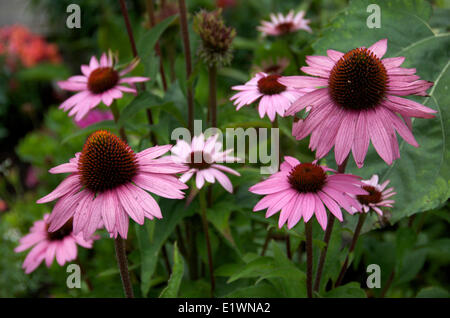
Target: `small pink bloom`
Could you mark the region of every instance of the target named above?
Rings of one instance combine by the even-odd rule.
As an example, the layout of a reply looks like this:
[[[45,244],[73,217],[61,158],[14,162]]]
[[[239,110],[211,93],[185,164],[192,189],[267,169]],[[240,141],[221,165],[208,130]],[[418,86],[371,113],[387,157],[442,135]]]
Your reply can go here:
[[[302,96],[286,111],[286,115],[293,115],[307,107],[312,108],[305,120],[296,124],[294,135],[298,141],[311,134],[309,147],[316,152],[316,158],[323,158],[334,147],[336,161],[339,166],[351,151],[358,167],[362,167],[370,141],[381,158],[389,165],[400,156],[396,132],[409,144],[419,147],[412,133],[411,117],[432,118],[436,111],[421,104],[398,96],[417,95],[426,96],[426,90],[434,84],[418,78],[415,68],[409,69],[400,67],[405,57],[395,57],[382,59],[387,49],[387,39],[382,39],[368,48],[359,48],[343,53],[333,50],[327,50],[328,56],[308,56],[306,60],[308,66],[302,67],[301,71],[314,76],[287,76],[279,80],[282,84],[303,89],[307,88],[314,90]]]
[[[42,203],[57,201],[49,218],[49,231],[53,232],[62,227],[72,217],[75,234],[83,232],[85,238],[90,237],[102,222],[112,238],[119,235],[126,239],[129,225],[129,217],[139,224],[143,224],[145,219],[162,218],[161,210],[158,204],[148,191],[165,198],[178,199],[185,198],[182,190],[188,187],[178,179],[175,174],[184,172],[188,169],[183,165],[173,162],[170,157],[157,158],[170,150],[171,145],[155,146],[136,153],[124,142],[116,136],[106,131],[98,131],[90,135],[85,144],[81,153],[77,153],[69,162],[50,169],[50,173],[71,173],[52,193],[36,201]]]
[[[391,197],[396,194],[393,187],[386,189],[386,186],[389,184],[390,180],[387,180],[381,184],[378,183],[378,175],[374,175],[368,180],[362,180],[362,188],[368,192],[368,195],[357,195],[356,197],[362,206],[362,211],[366,213],[372,209],[381,216],[383,215],[383,210],[382,212],[381,207],[391,207],[396,201],[387,199]]]
[[[298,89],[287,86],[280,83],[281,76],[276,74],[269,75],[265,73],[261,72],[255,75],[251,80],[242,85],[233,86],[231,89],[241,91],[230,98],[230,100],[234,101],[234,105],[237,105],[236,111],[237,110],[260,99],[258,109],[261,119],[266,114],[273,123],[277,114],[282,117],[285,115],[285,111],[290,107],[293,102],[307,92],[311,91],[311,89]]]
[[[14,250],[18,253],[24,251],[32,247],[23,264],[26,274],[33,272],[45,259],[46,267],[51,266],[55,258],[61,267],[67,262],[74,261],[77,257],[77,245],[87,248],[92,248],[93,241],[99,238],[93,236],[87,239],[80,235],[73,234],[72,221],[68,220],[57,232],[48,232],[48,224],[49,214],[45,214],[43,220],[36,221],[30,230],[30,233],[21,238],[19,242],[19,246]]]
[[[108,111],[104,111],[96,109],[93,109],[85,116],[80,120],[79,121],[75,121],[75,123],[78,127],[83,128],[87,127],[96,123],[99,122],[107,120],[113,120],[113,116],[112,112]]]
[[[314,214],[318,222],[325,231],[327,223],[327,215],[325,207],[342,222],[343,218],[341,207],[351,214],[361,210],[361,204],[352,196],[368,194],[361,187],[360,177],[349,174],[337,174],[329,175],[325,172],[335,172],[334,170],[312,163],[301,163],[293,157],[285,156],[280,171],[272,175],[268,179],[253,186],[249,189],[250,192],[265,196],[254,206],[253,212],[267,209],[266,219],[281,211],[278,224],[280,228],[287,222],[289,230],[303,218],[307,223]]]
[[[233,187],[231,182],[224,172],[230,173],[237,176],[241,176],[238,172],[230,168],[217,163],[226,162],[236,162],[240,159],[229,155],[234,149],[222,151],[222,143],[217,141],[218,135],[211,136],[205,142],[205,137],[203,134],[193,137],[191,145],[182,139],[178,140],[176,145],[171,149],[172,157],[175,162],[186,164],[190,169],[182,175],[180,179],[183,182],[187,182],[194,174],[197,188],[201,189],[206,181],[210,183],[215,183],[216,179],[222,185],[225,190],[231,193],[233,192]]]
[[[292,9],[286,16],[280,13],[270,15],[271,20],[270,22],[266,21],[261,22],[262,25],[258,27],[258,30],[262,32],[264,36],[265,35],[278,36],[287,34],[295,32],[299,30],[304,30],[311,33],[312,31],[308,24],[309,20],[303,18],[306,12],[302,11],[295,14]]]
[[[119,71],[114,68],[113,58],[103,53],[99,62],[95,56],[92,56],[89,65],[82,65],[81,70],[83,74],[70,77],[69,80],[57,82],[61,89],[78,92],[78,93],[72,96],[59,106],[65,111],[70,110],[69,116],[75,115],[75,120],[79,122],[89,111],[97,106],[102,102],[107,106],[110,106],[114,100],[122,98],[124,92],[136,94],[136,89],[134,83],[149,81],[148,77],[123,77],[137,66],[138,61],[132,62],[129,67]]]

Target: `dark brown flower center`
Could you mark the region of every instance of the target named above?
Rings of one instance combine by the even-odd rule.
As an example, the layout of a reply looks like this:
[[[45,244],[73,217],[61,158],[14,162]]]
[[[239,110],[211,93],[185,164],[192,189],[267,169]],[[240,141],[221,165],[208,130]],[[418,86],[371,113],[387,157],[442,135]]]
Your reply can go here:
[[[61,228],[56,231],[52,232],[48,232],[48,228],[49,226],[48,223],[46,227],[47,231],[47,234],[48,240],[53,241],[57,241],[62,240],[66,237],[72,234],[73,228],[73,220],[72,217],[69,221],[64,224]]]
[[[89,136],[83,148],[78,164],[78,168],[81,182],[85,187],[94,192],[101,192],[113,188],[131,181],[138,171],[137,160],[135,153],[126,143],[116,136],[106,131],[97,131]]]
[[[119,79],[119,75],[117,71],[110,67],[100,67],[91,72],[88,79],[88,87],[91,92],[95,94],[102,93],[114,87],[118,83]]]
[[[357,198],[361,204],[368,205],[371,203],[374,204],[381,202],[382,198],[382,193],[375,188],[375,187],[367,185],[361,187],[369,193],[368,195],[357,195]]]
[[[292,32],[294,25],[292,22],[285,22],[277,25],[276,28],[280,33],[281,34],[286,34]]]
[[[316,192],[322,189],[326,182],[327,177],[324,170],[320,166],[310,163],[301,163],[294,167],[290,172],[288,179],[293,188],[302,193],[312,192]]]
[[[199,169],[200,170],[205,169],[210,167],[212,163],[212,159],[210,155],[201,151],[193,151],[188,159],[188,163],[191,168]]]
[[[258,89],[261,94],[267,95],[271,95],[278,94],[286,90],[286,86],[278,82],[278,78],[282,77],[281,76],[276,74],[272,74],[262,78],[258,81]]]
[[[375,56],[374,53],[365,48],[358,48],[348,52],[334,65],[329,78],[329,92],[333,101],[343,108],[350,110],[357,110],[370,109],[376,107],[385,96],[387,85],[387,75],[386,70],[380,59]]]

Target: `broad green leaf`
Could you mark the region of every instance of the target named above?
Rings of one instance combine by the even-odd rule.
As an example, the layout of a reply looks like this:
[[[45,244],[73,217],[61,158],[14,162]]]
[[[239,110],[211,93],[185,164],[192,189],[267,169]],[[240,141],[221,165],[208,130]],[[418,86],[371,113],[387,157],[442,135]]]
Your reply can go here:
[[[154,224],[150,234],[146,226],[136,226],[136,230],[141,254],[141,291],[144,298],[148,293],[151,284],[151,280],[157,264],[159,252],[164,243],[173,231],[175,227],[183,218],[187,214],[189,210],[183,208],[184,202],[176,200],[161,199],[159,202],[164,219],[152,221],[146,221]]]
[[[424,288],[419,291],[416,297],[419,298],[449,298],[450,295],[448,291],[440,287],[426,287],[428,288]]]
[[[181,282],[184,272],[184,261],[178,249],[177,244],[174,244],[174,251],[173,260],[174,264],[172,269],[172,273],[167,286],[160,294],[160,298],[173,298],[177,297]]]
[[[138,43],[138,49],[139,55],[143,57],[147,55],[154,50],[155,45],[162,34],[169,26],[179,15],[174,15],[167,18],[153,27],[144,34]]]
[[[156,95],[149,92],[143,92],[130,102],[123,110],[119,119],[118,124],[123,125],[139,112],[143,110],[150,109],[154,109],[158,108],[166,112],[174,117],[182,124],[184,124],[185,120],[182,115],[174,105],[172,102],[164,100],[164,99]]]
[[[156,106],[163,104],[162,98],[153,94],[149,92],[142,92],[127,105],[121,112],[120,117],[118,123],[119,125],[123,125],[124,123],[135,115],[140,111]]]
[[[229,224],[229,219],[232,211],[238,209],[238,207],[226,201],[221,201],[216,204],[214,204],[212,208],[207,209],[207,218],[225,238],[230,242],[233,247],[235,247],[235,243],[233,238],[231,232]]]
[[[365,292],[362,288],[361,290],[359,283],[355,282],[352,282],[345,285],[341,286],[340,286],[324,294],[324,297],[329,298],[365,298],[367,297]]]
[[[239,288],[232,292],[226,295],[225,298],[276,298],[281,297],[278,291],[274,286],[269,283],[265,282],[261,282],[261,283],[255,286],[246,287],[242,288]]]
[[[419,249],[405,254],[404,258],[400,264],[397,268],[401,267],[400,268],[395,275],[393,285],[399,285],[408,282],[416,278],[417,274],[421,271],[425,263],[427,255],[427,249]]]
[[[392,214],[391,224],[404,217],[435,208],[443,204],[450,196],[450,167],[447,163],[450,158],[450,141],[448,137],[449,125],[449,111],[450,99],[448,92],[450,77],[448,72],[450,40],[449,34],[434,34],[427,22],[431,14],[431,6],[427,1],[387,0],[383,1],[359,0],[352,1],[348,7],[336,17],[324,31],[322,36],[313,44],[315,55],[325,55],[328,48],[346,52],[354,48],[363,46],[367,47],[384,38],[388,38],[388,49],[385,57],[405,56],[406,60],[401,67],[417,69],[417,73],[422,79],[434,82],[434,86],[429,90],[429,97],[411,97],[412,99],[438,111],[434,119],[413,119],[413,133],[420,147],[416,148],[408,144],[399,136],[400,158],[389,167],[376,153],[371,145],[363,169],[357,169],[352,158],[349,162],[349,171],[368,179],[374,173],[379,174],[382,181],[389,179],[397,193],[394,198],[396,202]],[[370,14],[366,11],[368,4],[378,4],[381,9],[381,28],[369,29],[366,25],[366,20]],[[348,218],[350,229],[356,222],[356,218]],[[366,221],[371,226],[377,219],[373,217]],[[328,162],[335,162],[331,154]]]

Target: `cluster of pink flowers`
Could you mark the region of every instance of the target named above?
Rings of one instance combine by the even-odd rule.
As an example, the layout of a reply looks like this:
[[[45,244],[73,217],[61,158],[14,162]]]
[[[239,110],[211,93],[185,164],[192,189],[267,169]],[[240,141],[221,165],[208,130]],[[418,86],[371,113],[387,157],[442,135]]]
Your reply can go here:
[[[239,108],[257,102],[260,118],[266,115],[273,123],[277,116],[298,116],[303,117],[293,122],[292,133],[299,140],[310,136],[310,148],[315,152],[316,160],[308,164],[290,156],[285,156],[279,171],[248,189],[253,193],[264,196],[254,207],[254,211],[267,210],[266,217],[270,217],[279,212],[279,228],[286,224],[289,230],[302,219],[308,223],[314,215],[321,227],[325,230],[328,220],[326,209],[339,220],[343,222],[342,208],[350,214],[372,211],[382,215],[381,207],[392,207],[393,188],[386,189],[389,179],[380,184],[377,175],[365,181],[356,175],[340,173],[317,162],[329,153],[333,147],[337,166],[345,163],[351,151],[358,168],[363,166],[370,142],[383,160],[389,164],[400,157],[396,132],[412,146],[418,146],[412,132],[411,117],[432,118],[434,110],[403,97],[410,95],[424,96],[433,83],[419,79],[414,70],[400,67],[405,57],[383,58],[387,48],[387,39],[382,39],[368,48],[359,47],[345,53],[329,49],[326,56],[306,56],[307,66],[300,68],[307,75],[283,76],[278,72],[269,73],[259,72],[245,84],[232,87],[237,93],[229,99]],[[178,140],[176,145],[156,145],[136,153],[124,140],[104,130],[91,133],[82,150],[67,162],[49,170],[52,174],[69,174],[52,192],[37,201],[41,203],[56,201],[52,213],[36,223],[15,251],[21,251],[33,247],[23,264],[27,273],[32,271],[44,260],[49,267],[55,257],[60,265],[75,258],[77,253],[76,245],[92,248],[96,230],[104,227],[111,237],[127,238],[130,218],[142,226],[146,219],[163,218],[163,213],[153,195],[171,199],[183,199],[190,179],[197,189],[216,181],[228,192],[233,193],[233,186],[227,174],[239,176],[238,172],[222,164],[240,160],[232,155],[233,149],[223,150],[217,135],[206,138],[203,134],[193,137],[191,141]],[[137,66],[137,59],[121,70],[117,69],[114,57],[103,53],[99,59],[93,56],[88,65],[81,65],[81,74],[57,83],[61,88],[76,93],[61,104],[61,108],[74,117],[79,127],[85,127],[95,122],[114,118],[112,113],[95,109],[101,104],[109,106],[124,93],[137,94],[136,83],[151,80],[140,76],[124,77]],[[272,22],[263,22],[259,30],[265,35],[277,36],[302,30],[311,32],[303,11],[296,14],[292,10],[286,17],[281,14],[271,16]],[[26,42],[23,28],[15,27],[0,32],[0,53],[14,49],[20,54]],[[24,65],[31,65],[39,59],[27,56]],[[10,44],[5,48],[2,43],[8,32]],[[48,54],[56,60],[58,55]],[[31,47],[41,47],[35,43]]]
[[[410,95],[426,96],[426,92],[433,84],[418,77],[414,68],[402,68],[405,57],[382,58],[387,50],[387,39],[382,39],[368,48],[360,47],[344,53],[331,49],[327,51],[327,56],[306,56],[306,66],[300,69],[309,76],[284,76],[276,74],[257,73],[248,83],[231,87],[239,92],[230,98],[239,109],[258,101],[258,111],[261,118],[266,114],[273,123],[277,116],[301,116],[293,121],[292,134],[298,141],[310,135],[310,148],[316,153],[316,161],[312,163],[300,163],[297,159],[286,156],[280,171],[250,188],[251,192],[266,196],[255,206],[254,211],[267,209],[266,218],[280,211],[279,227],[286,223],[290,229],[303,217],[306,224],[314,213],[324,231],[327,224],[327,216],[324,206],[342,222],[341,206],[350,213],[374,211],[381,215],[381,207],[392,207],[393,200],[387,199],[395,194],[392,188],[385,190],[389,180],[380,185],[376,174],[369,180],[363,180],[359,177],[341,173],[317,164],[317,160],[326,156],[334,146],[335,159],[338,166],[345,163],[351,151],[359,169],[363,166],[370,142],[383,160],[389,165],[400,156],[396,133],[412,146],[419,147],[412,133],[412,117],[433,118],[436,111],[421,104],[402,97]],[[264,22],[259,29],[265,35],[278,36],[301,29],[303,15],[290,12],[286,17],[281,14],[271,16],[272,22]]]
[[[32,32],[22,25],[13,25],[0,28],[0,56],[2,56],[6,59],[6,63],[11,69],[16,69],[19,63],[26,67],[31,67],[39,63],[43,62],[58,63],[62,61],[57,46],[54,44],[47,43],[43,37]]]

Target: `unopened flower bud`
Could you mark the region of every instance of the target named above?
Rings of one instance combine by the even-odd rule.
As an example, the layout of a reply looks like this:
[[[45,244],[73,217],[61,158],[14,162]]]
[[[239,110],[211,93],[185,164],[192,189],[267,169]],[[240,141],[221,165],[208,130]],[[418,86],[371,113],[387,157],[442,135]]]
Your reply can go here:
[[[232,58],[231,49],[231,45],[236,33],[234,28],[226,26],[221,15],[222,9],[217,9],[217,10],[210,12],[203,10],[198,13],[197,14],[194,19],[194,30],[201,36],[202,44],[199,50],[199,54],[203,61],[210,66],[215,65],[221,66],[229,64]]]

